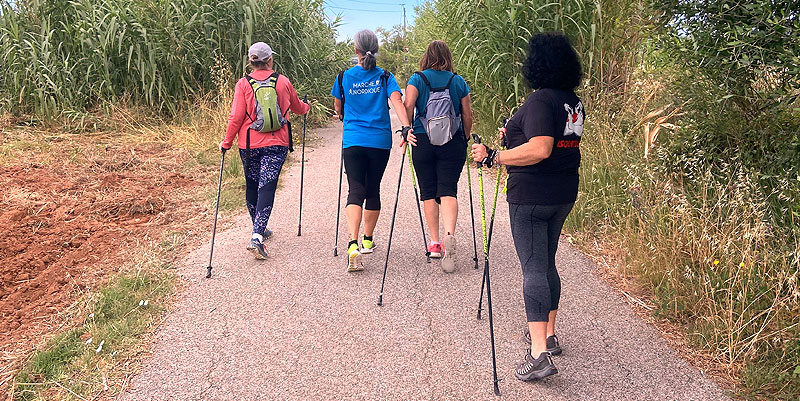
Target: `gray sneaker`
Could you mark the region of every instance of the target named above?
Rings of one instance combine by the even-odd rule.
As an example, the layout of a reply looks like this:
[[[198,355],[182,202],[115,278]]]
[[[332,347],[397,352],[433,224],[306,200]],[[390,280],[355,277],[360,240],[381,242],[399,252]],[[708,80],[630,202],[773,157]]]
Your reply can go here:
[[[562,353],[562,349],[560,346],[557,336],[555,334],[552,336],[548,336],[546,339],[546,351],[554,356],[560,355]],[[529,346],[531,343],[531,339],[529,329],[526,325],[524,332],[524,340]]]
[[[535,360],[530,353],[530,349],[528,349],[525,354],[524,361],[518,365],[514,372],[517,379],[524,381],[538,380],[558,373],[558,371],[552,360],[551,355],[547,352],[542,352]]]
[[[442,270],[447,273],[451,273],[455,271],[455,258],[456,240],[454,236],[450,234],[444,236],[443,242],[444,254],[441,263]]]
[[[266,251],[262,242],[257,239],[253,238],[247,246],[247,250],[253,254],[256,259],[261,260],[266,260],[268,256]]]

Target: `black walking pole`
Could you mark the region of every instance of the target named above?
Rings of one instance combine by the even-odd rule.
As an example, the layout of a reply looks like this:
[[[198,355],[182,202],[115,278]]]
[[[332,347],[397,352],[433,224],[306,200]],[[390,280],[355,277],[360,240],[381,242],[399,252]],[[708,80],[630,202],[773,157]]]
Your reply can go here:
[[[217,225],[217,220],[219,207],[219,203],[221,190],[221,186],[223,171],[225,156],[227,149],[223,149],[222,152],[218,182],[218,186],[213,226],[209,261],[206,278],[210,278],[211,276],[213,255],[214,246],[216,229]]]
[[[471,175],[470,168],[471,162],[468,161],[467,166],[468,183],[469,191],[470,209],[470,213],[472,224],[473,243],[474,251],[473,262],[474,260],[474,269],[478,269],[477,245],[475,223],[474,211],[473,200],[473,192],[471,182]],[[468,153],[468,159],[469,157],[469,150]]]
[[[411,155],[411,151],[410,146],[407,145],[407,151],[410,164],[410,171],[412,178],[412,182],[414,189],[415,197],[417,205],[420,223],[422,233],[423,243],[427,260],[427,263],[431,263],[430,253],[427,248],[427,242],[425,234],[423,219],[420,204],[419,194],[417,190],[416,178]]]
[[[482,171],[482,163],[478,162],[477,164],[479,184],[481,217],[483,237],[484,253],[484,268],[483,281],[486,285],[487,299],[489,314],[490,336],[492,356],[493,374],[493,385],[495,394],[499,396],[500,394],[498,383],[496,360],[495,342],[493,324],[493,318],[491,298],[489,266],[489,238],[487,234],[485,206]],[[473,140],[478,144],[482,143],[477,135],[473,134]]]
[[[334,247],[333,255],[334,257],[338,256],[338,236],[339,226],[341,207],[340,203],[341,199],[342,184],[343,172],[343,147],[342,148],[340,158],[339,186],[337,200],[336,198],[337,212],[335,232]],[[343,146],[343,141],[341,145]]]
[[[390,226],[389,238],[387,244],[387,248],[385,261],[382,282],[377,304],[378,306],[382,306],[382,300],[389,258],[395,220],[399,197],[400,190],[400,186],[402,178],[404,163],[406,152],[404,151],[401,158],[400,171],[398,181],[396,196],[392,218]]]
[[[298,232],[297,236],[301,236],[302,218],[303,193],[304,175],[305,148],[306,132],[306,114],[303,115],[303,136],[302,143],[301,166],[301,177],[300,192],[299,211]],[[308,103],[307,95],[304,95],[304,101],[307,105]]]

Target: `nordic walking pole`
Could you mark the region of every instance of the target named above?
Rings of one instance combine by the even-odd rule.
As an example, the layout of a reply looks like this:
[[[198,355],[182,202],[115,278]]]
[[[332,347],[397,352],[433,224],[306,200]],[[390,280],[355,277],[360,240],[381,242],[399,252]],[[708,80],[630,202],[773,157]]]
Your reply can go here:
[[[301,175],[300,192],[299,211],[298,232],[297,236],[301,236],[302,218],[303,193],[304,175],[305,148],[306,136],[306,114],[303,115],[303,137],[302,142],[301,165]],[[304,102],[308,105],[307,93],[304,97]]]
[[[333,255],[334,257],[338,256],[338,236],[340,216],[341,207],[340,203],[341,197],[342,184],[343,172],[343,147],[342,148],[340,158],[340,163],[339,184],[338,195],[336,200],[337,210],[336,224],[335,231],[334,248]],[[341,145],[343,146],[343,140]]]
[[[402,179],[403,170],[406,153],[404,150],[401,158],[400,171],[399,175],[395,202],[390,227],[389,238],[387,244],[386,256],[385,261],[382,282],[377,304],[378,306],[382,306],[382,299],[384,291],[385,280],[388,267],[388,264],[395,221],[399,197],[400,190],[400,186]]]
[[[474,263],[474,269],[478,269],[477,245],[475,225],[474,209],[473,202],[473,192],[471,182],[471,173],[470,168],[471,162],[467,162],[467,171],[469,192],[470,208],[470,213],[472,224],[473,243],[474,251],[474,255],[473,259]],[[468,158],[469,156],[469,150],[468,152]]]
[[[221,191],[221,186],[222,178],[225,156],[227,149],[223,149],[222,152],[220,167],[218,182],[218,186],[215,209],[214,220],[212,231],[212,235],[210,253],[209,262],[207,270],[206,278],[211,278],[212,265],[214,245],[215,241],[215,235],[216,231],[220,197]]]
[[[482,163],[478,162],[477,164],[479,185],[480,201],[481,218],[483,238],[484,258],[484,273],[483,278],[486,285],[487,299],[489,314],[490,336],[492,356],[493,372],[493,384],[495,395],[500,395],[498,384],[494,331],[493,326],[493,319],[490,284],[489,266],[489,239],[487,235],[485,204],[482,171]],[[480,137],[473,133],[473,139],[475,143],[480,144],[481,142]]]
[[[406,148],[410,165],[410,173],[412,177],[412,181],[417,205],[420,222],[421,229],[422,231],[423,245],[425,249],[425,254],[427,259],[427,263],[431,263],[430,253],[427,249],[427,242],[425,234],[423,219],[420,204],[419,194],[417,188],[415,173],[412,159],[410,146],[407,145]]]
[[[502,172],[502,168],[498,166],[498,173],[496,179],[494,198],[491,217],[490,220],[488,235],[487,247],[490,248],[496,211],[497,199],[498,195],[501,176]],[[484,290],[484,285],[486,282],[486,274],[489,272],[484,272],[484,280],[482,283],[479,300],[477,315],[477,319],[481,320],[482,302]],[[505,149],[507,147],[506,142],[505,135],[501,142],[501,149]],[[508,120],[504,118],[504,122],[503,126],[505,127]]]

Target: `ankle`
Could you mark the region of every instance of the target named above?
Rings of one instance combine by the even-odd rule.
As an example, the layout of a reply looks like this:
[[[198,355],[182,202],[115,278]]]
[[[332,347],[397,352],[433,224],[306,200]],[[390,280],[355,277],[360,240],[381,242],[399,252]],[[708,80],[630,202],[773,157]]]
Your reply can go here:
[[[369,235],[364,235],[363,239],[368,241],[372,241],[373,240],[373,236],[371,235],[367,236]]]
[[[348,244],[348,248],[355,244],[356,245],[358,245],[358,241],[356,240],[350,240]]]
[[[531,356],[535,359],[538,359],[542,354],[547,352],[546,349],[537,350],[531,349],[530,352]]]

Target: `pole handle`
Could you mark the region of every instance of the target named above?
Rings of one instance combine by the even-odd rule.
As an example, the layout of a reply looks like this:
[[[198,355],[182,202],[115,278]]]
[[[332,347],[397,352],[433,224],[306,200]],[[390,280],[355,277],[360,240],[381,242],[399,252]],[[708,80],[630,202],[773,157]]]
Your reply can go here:
[[[481,139],[478,135],[473,133],[472,136],[474,143],[478,144],[482,144]],[[483,164],[480,162],[476,162],[477,168],[480,169],[482,168]]]

